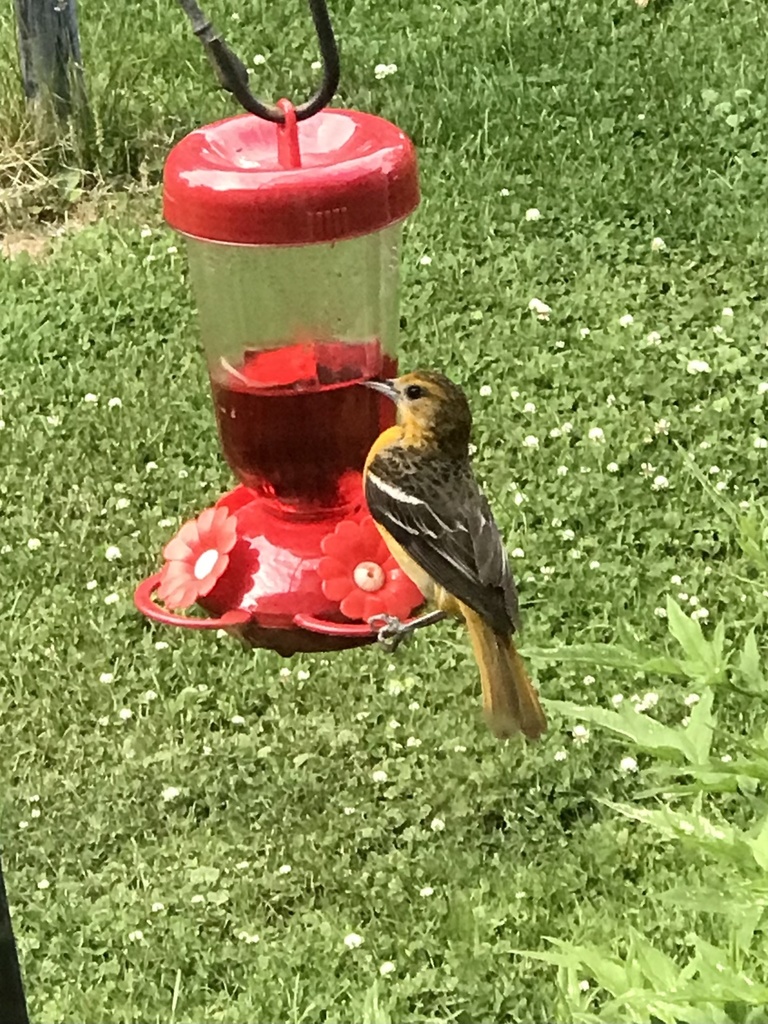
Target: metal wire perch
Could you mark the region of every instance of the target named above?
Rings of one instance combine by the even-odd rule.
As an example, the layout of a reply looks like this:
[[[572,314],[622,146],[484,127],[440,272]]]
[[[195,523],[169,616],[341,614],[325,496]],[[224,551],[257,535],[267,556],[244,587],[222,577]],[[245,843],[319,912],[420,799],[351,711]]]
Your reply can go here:
[[[271,122],[283,124],[285,116],[279,107],[255,98],[249,89],[247,69],[243,63],[224,41],[195,0],[177,0],[189,19],[195,34],[201,41],[212,64],[222,87],[231,93],[246,111]],[[326,106],[332,98],[339,84],[340,70],[339,53],[325,0],[308,0],[320,46],[323,68],[323,77],[320,87],[311,98],[296,108],[296,119],[300,121],[310,117]]]

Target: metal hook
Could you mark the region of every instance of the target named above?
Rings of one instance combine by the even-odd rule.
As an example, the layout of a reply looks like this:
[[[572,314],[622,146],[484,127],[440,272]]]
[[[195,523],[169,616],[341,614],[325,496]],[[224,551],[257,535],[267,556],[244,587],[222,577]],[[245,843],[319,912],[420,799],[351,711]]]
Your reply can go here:
[[[252,114],[274,123],[283,124],[286,117],[277,106],[265,103],[253,96],[248,85],[248,73],[244,64],[224,42],[195,0],[177,0],[189,19],[195,34],[201,41],[213,66],[222,87],[233,94],[244,109]],[[308,0],[319,42],[323,64],[323,78],[319,89],[310,99],[296,108],[296,119],[300,121],[310,117],[326,106],[332,98],[339,84],[340,72],[339,53],[325,0]]]

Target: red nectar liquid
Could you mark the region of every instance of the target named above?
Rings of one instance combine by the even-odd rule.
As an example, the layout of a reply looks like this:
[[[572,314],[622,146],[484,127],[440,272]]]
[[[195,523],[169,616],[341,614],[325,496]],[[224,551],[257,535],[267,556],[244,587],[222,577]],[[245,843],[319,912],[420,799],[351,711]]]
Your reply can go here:
[[[359,478],[367,453],[380,432],[395,423],[395,405],[386,397],[361,385],[368,380],[396,375],[396,362],[382,353],[379,344],[307,343],[269,351],[248,353],[244,363],[235,368],[222,363],[210,377],[222,449],[226,459],[241,483],[285,512],[314,518],[345,509],[353,498],[359,500]]]

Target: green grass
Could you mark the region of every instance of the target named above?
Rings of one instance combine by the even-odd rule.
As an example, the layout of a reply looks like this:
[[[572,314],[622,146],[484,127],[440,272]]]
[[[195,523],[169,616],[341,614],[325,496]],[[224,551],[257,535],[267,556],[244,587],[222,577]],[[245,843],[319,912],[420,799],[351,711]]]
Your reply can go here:
[[[376,649],[283,661],[267,651],[244,652],[232,639],[154,628],[135,613],[130,595],[178,524],[212,502],[232,481],[219,454],[182,255],[161,223],[156,182],[170,139],[235,108],[213,86],[202,55],[170,2],[134,18],[96,0],[80,10],[94,133],[44,141],[23,123],[10,26],[0,26],[0,139],[8,221],[59,218],[95,183],[110,195],[99,223],[63,234],[39,263],[22,257],[0,264],[3,623],[0,670],[3,856],[32,1014],[36,1021],[371,1021],[764,1021],[766,1013],[763,923],[764,682],[758,654],[766,622],[765,474],[766,398],[766,172],[764,43],[768,20],[762,4],[652,0],[645,12],[631,1],[488,3],[332,4],[343,47],[343,102],[395,119],[419,144],[424,201],[408,228],[404,258],[402,366],[440,366],[467,388],[476,417],[477,471],[491,493],[519,577],[527,649],[541,693],[552,702],[550,733],[538,747],[498,746],[481,725],[477,677],[465,637],[452,625],[436,627],[390,658]],[[267,55],[253,86],[268,97],[306,95],[316,52],[302,4],[210,9],[239,53]],[[658,693],[656,709],[618,721],[611,696]],[[690,614],[696,597],[711,647],[666,604],[670,595]],[[711,819],[736,830],[727,856],[700,822]],[[527,311],[533,296],[553,307],[548,323]],[[397,63],[398,74],[376,82],[375,63]],[[693,690],[702,696],[695,718],[682,700]],[[133,204],[115,193],[139,186],[145,196]],[[710,373],[688,373],[690,359],[707,361]],[[592,729],[585,743],[571,737],[578,722]],[[674,808],[696,834],[669,823]],[[350,932],[365,939],[355,951],[343,944]],[[671,731],[644,730],[652,716]]]

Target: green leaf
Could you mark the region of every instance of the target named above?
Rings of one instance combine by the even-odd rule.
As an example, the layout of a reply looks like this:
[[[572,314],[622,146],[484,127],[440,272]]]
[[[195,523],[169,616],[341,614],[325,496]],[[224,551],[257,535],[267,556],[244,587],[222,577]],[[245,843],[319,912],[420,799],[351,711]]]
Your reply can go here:
[[[687,731],[681,727],[669,727],[642,713],[634,711],[631,706],[622,707],[618,712],[599,708],[579,705],[569,701],[544,700],[545,706],[550,710],[608,729],[614,733],[632,741],[637,747],[654,754],[665,756],[680,755],[688,761],[695,764],[699,759],[696,745],[687,737]]]
[[[768,870],[768,817],[766,817],[761,824],[756,835],[745,840],[752,852],[757,865],[763,870]]]
[[[669,595],[666,604],[670,632],[675,638],[683,649],[688,659],[695,664],[700,664],[705,672],[710,663],[712,656],[710,645],[704,636],[699,622],[692,619],[682,611],[681,606]]]
[[[746,637],[738,662],[738,672],[747,683],[752,690],[765,690],[765,679],[762,672],[760,657],[754,627],[752,627]]]
[[[633,959],[638,965],[643,975],[657,993],[663,990],[674,993],[679,983],[679,969],[673,960],[646,940],[641,934],[632,929],[630,933],[630,952],[629,959]]]
[[[685,735],[695,754],[695,761],[702,764],[709,758],[714,733],[715,719],[712,713],[712,706],[714,698],[714,693],[712,689],[707,689],[691,710],[689,718],[689,723],[685,730]]]
[[[210,866],[201,866],[191,869],[189,879],[192,885],[211,887],[217,883],[221,873],[218,868]]]

